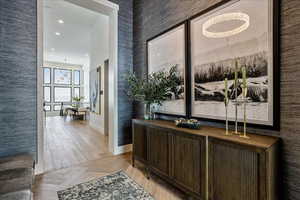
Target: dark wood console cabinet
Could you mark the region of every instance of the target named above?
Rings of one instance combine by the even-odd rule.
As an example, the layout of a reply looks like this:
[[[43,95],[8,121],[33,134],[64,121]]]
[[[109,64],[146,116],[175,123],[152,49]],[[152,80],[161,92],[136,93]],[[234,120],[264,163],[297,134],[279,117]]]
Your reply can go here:
[[[171,184],[195,199],[207,200],[275,200],[279,199],[277,192],[278,179],[277,167],[279,143],[279,139],[274,137],[254,135],[250,134],[250,140],[244,139],[237,136],[225,136],[223,129],[208,127],[203,127],[199,130],[194,130],[178,128],[172,122],[155,120],[156,121],[133,120],[133,166],[136,159],[143,163],[149,170]]]

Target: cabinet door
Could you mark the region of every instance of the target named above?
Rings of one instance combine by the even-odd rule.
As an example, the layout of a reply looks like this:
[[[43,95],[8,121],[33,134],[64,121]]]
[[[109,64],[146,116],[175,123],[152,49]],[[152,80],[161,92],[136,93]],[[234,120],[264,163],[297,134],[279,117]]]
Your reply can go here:
[[[146,160],[147,162],[147,138],[146,140],[147,135],[146,128],[144,125],[138,124],[135,123],[133,127],[133,152],[135,159],[138,159],[145,162]]]
[[[195,138],[183,136],[184,135],[175,134],[172,141],[172,176],[177,183],[177,184],[181,185],[187,189],[201,195],[205,196],[206,176],[205,177],[206,161],[206,157],[205,138]]]
[[[164,175],[167,176],[169,175],[169,140],[170,135],[169,135],[168,131],[162,129],[156,128],[150,128],[150,127],[146,130],[148,130],[148,156],[150,167]]]
[[[266,200],[266,186],[265,155],[266,155],[264,151],[258,149],[231,143],[216,139],[209,139],[209,200]]]

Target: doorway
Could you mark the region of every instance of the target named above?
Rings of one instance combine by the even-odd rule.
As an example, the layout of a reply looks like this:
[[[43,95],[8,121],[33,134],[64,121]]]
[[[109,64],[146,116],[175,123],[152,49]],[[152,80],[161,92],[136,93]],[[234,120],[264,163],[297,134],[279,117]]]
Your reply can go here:
[[[109,50],[107,58],[110,62],[110,66],[104,73],[108,74],[106,81],[109,92],[103,101],[107,103],[102,111],[108,113],[107,118],[105,121],[104,126],[108,136],[108,151],[114,154],[117,152],[117,129],[118,125],[117,100],[117,67],[118,37],[117,31],[118,29],[118,5],[117,5],[106,0],[95,0],[91,1],[79,0],[67,0],[65,1],[61,0],[61,2],[68,3],[74,6],[89,10],[89,11],[106,16],[109,20],[108,26],[109,32],[109,38],[108,42]],[[58,108],[58,102],[56,105],[55,97],[52,96],[53,102],[46,105],[44,101],[44,96],[45,88],[43,74],[44,76],[44,65],[45,63],[44,54],[47,53],[43,50],[48,47],[48,51],[57,51],[54,47],[45,46],[44,38],[45,28],[44,18],[46,14],[43,9],[48,0],[37,1],[38,5],[38,107],[37,105],[38,113],[38,152],[37,173],[43,173],[45,168],[44,168],[43,164],[45,152],[45,117],[44,109],[50,109]],[[75,87],[67,88],[61,88],[53,85],[45,90],[50,90],[50,95],[59,94],[59,90],[63,90],[60,94],[64,94],[68,91],[74,92]],[[55,70],[57,67],[57,63],[55,63],[55,69],[50,69],[50,73],[54,75],[51,80],[55,82]],[[76,68],[71,70],[71,82],[75,76],[74,71],[81,71]],[[65,21],[57,16],[56,23],[65,24]],[[62,36],[62,33],[58,31],[52,32],[56,37]],[[83,92],[86,87],[84,86],[80,86],[78,92]],[[61,63],[68,64],[72,63],[64,59]],[[105,67],[109,63],[103,63],[103,70]],[[91,56],[86,52],[84,56]],[[84,66],[81,70],[84,72]],[[65,96],[61,98],[70,98]],[[77,43],[81,41],[73,41]]]

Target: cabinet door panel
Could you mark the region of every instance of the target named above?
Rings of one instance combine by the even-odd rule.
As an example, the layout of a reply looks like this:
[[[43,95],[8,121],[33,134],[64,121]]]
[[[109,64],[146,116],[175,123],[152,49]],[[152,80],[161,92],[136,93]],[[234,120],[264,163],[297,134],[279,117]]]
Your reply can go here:
[[[198,139],[186,137],[178,135],[174,135],[173,140],[173,152],[172,156],[173,158],[173,169],[172,173],[173,177],[177,183],[198,194],[205,193],[205,179],[206,181],[205,174],[205,140]]]
[[[146,135],[147,137],[146,127],[143,125],[138,124],[134,124],[133,145],[133,152],[135,157],[142,160],[143,161],[147,161],[147,144]]]
[[[209,142],[209,184],[210,200],[265,200],[265,189],[261,190],[265,184],[263,180],[264,174],[260,172],[263,168],[260,167],[260,164],[264,165],[264,153],[259,153],[253,149],[245,148],[237,144],[226,143],[226,142],[210,139]]]
[[[148,157],[150,165],[150,166],[154,168],[165,175],[169,176],[169,134],[167,131],[157,128],[148,128]]]

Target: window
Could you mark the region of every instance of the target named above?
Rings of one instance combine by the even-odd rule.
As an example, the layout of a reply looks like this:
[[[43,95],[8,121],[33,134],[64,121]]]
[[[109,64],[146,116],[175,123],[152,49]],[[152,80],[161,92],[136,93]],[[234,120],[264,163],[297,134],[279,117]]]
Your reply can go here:
[[[78,70],[74,70],[74,85],[80,85],[80,71]]]
[[[84,85],[83,72],[81,68],[76,66],[68,65],[64,66],[65,65],[53,65],[56,67],[49,66],[45,66],[41,69],[43,69],[43,96],[45,105],[44,106],[44,111],[55,112],[57,115],[61,109],[61,104],[62,102],[64,107],[68,106],[72,106],[74,104],[73,97],[79,97],[83,95],[84,89]]]
[[[71,79],[72,81],[71,76],[72,72],[71,70],[63,69],[54,69],[54,83],[57,84],[71,85]]]
[[[76,87],[74,88],[73,97],[80,97],[80,88],[79,87]]]
[[[44,108],[45,111],[51,111],[51,105],[45,105]]]
[[[60,111],[61,109],[61,105],[54,105],[54,111]]]
[[[71,87],[54,87],[54,102],[71,102]]]
[[[44,84],[51,84],[51,69],[49,68],[43,68],[43,72]]]
[[[51,100],[51,87],[47,86],[45,86],[44,89],[44,100],[45,102],[49,102],[50,104]]]

